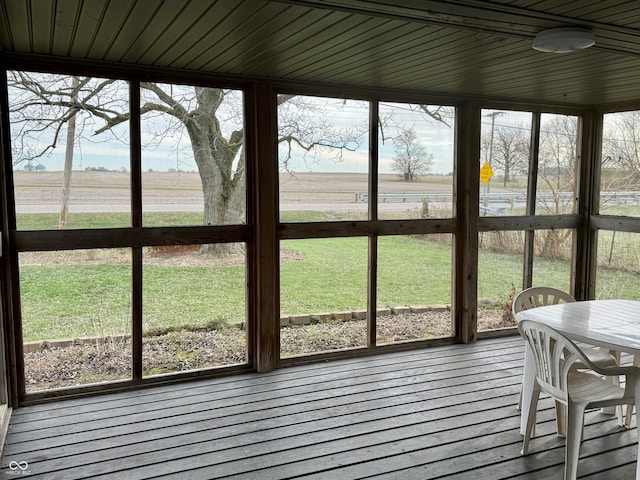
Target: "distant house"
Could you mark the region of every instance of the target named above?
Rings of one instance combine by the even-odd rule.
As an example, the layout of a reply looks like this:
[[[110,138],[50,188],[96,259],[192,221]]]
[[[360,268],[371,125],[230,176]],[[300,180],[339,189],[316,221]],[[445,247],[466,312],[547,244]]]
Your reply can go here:
[[[46,169],[47,168],[43,165],[39,163],[36,165],[34,165],[30,163],[28,163],[28,164],[24,166],[24,170],[27,171],[45,171]]]

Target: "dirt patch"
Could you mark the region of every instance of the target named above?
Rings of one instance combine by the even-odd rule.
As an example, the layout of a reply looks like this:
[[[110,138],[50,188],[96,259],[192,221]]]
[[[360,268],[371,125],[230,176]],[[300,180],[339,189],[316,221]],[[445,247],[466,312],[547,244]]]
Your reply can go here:
[[[130,340],[113,340],[105,344],[79,344],[64,348],[51,347],[25,355],[25,371],[27,392],[120,379],[130,378],[132,361]],[[246,330],[230,327],[219,330],[199,331],[175,331],[162,335],[144,338],[142,356],[145,375],[151,375],[199,369],[227,365],[246,363]],[[342,322],[338,321],[301,326],[286,327],[281,330],[281,349],[283,357],[366,346],[366,326],[363,320]],[[379,317],[377,334],[380,344],[450,336],[452,331],[450,312],[425,312]],[[481,319],[481,329],[506,327],[502,319],[488,316]]]
[[[241,266],[246,263],[245,253],[231,253],[223,256],[200,254],[200,245],[187,245],[185,246],[148,247],[144,256],[144,265],[165,266],[225,266],[229,267]],[[20,266],[31,265],[29,266],[88,264],[131,264],[131,250],[124,248],[114,248],[110,249],[102,249],[58,251],[24,252],[19,254]],[[301,252],[282,249],[280,253],[280,261],[284,262],[301,260],[305,257]]]

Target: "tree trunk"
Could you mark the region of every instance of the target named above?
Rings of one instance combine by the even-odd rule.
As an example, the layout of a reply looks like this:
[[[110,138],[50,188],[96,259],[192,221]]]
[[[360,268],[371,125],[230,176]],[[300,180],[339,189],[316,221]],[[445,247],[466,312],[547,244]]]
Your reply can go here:
[[[68,213],[68,206],[70,195],[70,190],[72,170],[75,133],[76,128],[75,115],[70,118],[68,123],[66,144],[65,151],[65,159],[63,175],[63,182],[61,200],[61,208],[59,218],[59,229],[64,229],[67,227]]]
[[[76,127],[76,117],[75,112],[70,118],[67,125],[67,134],[65,152],[65,159],[63,175],[63,183],[61,199],[61,207],[59,219],[59,229],[66,229],[68,217],[68,206],[70,195],[70,191],[72,170]],[[72,84],[72,89],[75,90],[79,83],[77,77],[73,77]],[[76,100],[77,96],[75,94],[72,99]]]
[[[203,224],[212,226],[221,225],[240,224],[244,222],[245,198],[244,152],[240,151],[242,147],[242,137],[239,133],[232,143],[227,141],[219,130],[217,122],[214,116],[204,114],[196,116],[187,126],[193,148],[202,186],[204,199],[204,213]],[[219,255],[224,255],[240,252],[242,248],[240,244],[227,243],[219,244],[202,245],[201,252]],[[234,163],[239,151],[240,157],[234,171]]]

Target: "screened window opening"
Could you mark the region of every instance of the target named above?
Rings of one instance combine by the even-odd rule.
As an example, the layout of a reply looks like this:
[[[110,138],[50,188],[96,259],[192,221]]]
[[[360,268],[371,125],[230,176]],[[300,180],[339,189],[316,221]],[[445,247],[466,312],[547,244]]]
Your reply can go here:
[[[368,218],[368,205],[366,197],[369,180],[368,133],[369,107],[367,102],[348,99],[304,96],[292,96],[278,106],[279,186],[280,222],[291,222],[363,220]]]
[[[281,242],[280,259],[281,288],[280,293],[281,357],[290,357],[367,346],[367,239],[359,237],[334,238],[291,240]]]
[[[247,363],[246,292],[246,261],[244,245],[228,246],[231,253],[216,255],[201,253],[202,245],[148,246],[143,255],[143,331],[142,347],[143,375],[148,376]]]
[[[25,385],[28,392],[98,383],[132,378],[132,354],[131,251],[127,249],[79,249],[67,251],[24,252],[19,255],[20,269],[20,298],[22,314]]]
[[[579,145],[579,125],[578,118],[574,116],[551,114],[542,114],[541,118],[537,176],[537,184],[535,214],[540,215],[571,214],[576,212],[578,159]]]
[[[532,116],[531,112],[493,110],[482,110],[480,152],[480,216],[501,216],[526,215],[527,191],[531,141]]]
[[[131,227],[131,191],[128,111],[129,83],[122,81],[41,73],[10,71],[8,89],[10,116],[16,221],[18,230],[44,230]],[[68,108],[75,104],[82,104],[85,108]],[[110,128],[104,127],[110,121]]]
[[[640,111],[626,111],[606,114],[603,119],[603,132],[601,162],[601,176],[599,198],[599,214],[606,215],[640,217],[640,157],[638,153],[640,149]]]
[[[414,236],[384,236],[378,238],[377,253],[377,289],[376,334],[377,344],[395,343],[453,336],[455,332],[452,316],[452,235],[448,234]]]
[[[448,218],[454,215],[453,192],[455,108],[446,106],[394,103],[380,103],[379,111],[378,147],[379,151],[378,174],[378,219],[393,219]]]
[[[142,196],[143,222],[145,226],[223,225],[242,224],[246,222],[246,164],[244,141],[243,95],[241,91],[207,87],[143,82],[141,90],[142,170]]]

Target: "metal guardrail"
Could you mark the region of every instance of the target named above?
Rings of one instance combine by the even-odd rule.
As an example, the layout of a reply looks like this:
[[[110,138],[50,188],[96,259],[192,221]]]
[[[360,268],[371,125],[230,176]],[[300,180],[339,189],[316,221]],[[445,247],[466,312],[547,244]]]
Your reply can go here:
[[[507,208],[505,207],[486,207],[481,205],[479,208],[480,213],[484,216],[488,215],[495,216],[503,216],[507,214]]]
[[[428,193],[382,193],[378,195],[378,199],[384,201],[388,199],[400,199],[403,201],[414,199],[412,200],[444,201],[452,199],[452,194],[448,194],[444,193],[440,194]],[[363,203],[368,201],[368,193],[356,193],[356,201]]]
[[[378,201],[386,202],[388,200],[400,200],[404,202],[408,200],[425,201],[452,201],[452,194],[442,193],[378,193]],[[496,192],[492,193],[480,194],[480,203],[484,204],[486,198],[486,203],[508,203],[512,209],[515,204],[526,204],[526,194],[515,192]],[[640,191],[602,191],[599,196],[608,204],[625,204],[634,203],[640,206]],[[555,201],[570,202],[574,200],[575,196],[574,192],[561,192],[557,194],[539,193],[535,197],[538,203]],[[368,193],[355,193],[356,202],[364,203],[368,201]]]
[[[400,200],[405,203],[407,200],[437,202],[452,201],[453,195],[445,193],[382,193],[378,195],[378,200],[384,203],[388,200]],[[513,207],[515,203],[520,203],[519,200],[525,204],[525,196],[518,193],[497,193],[495,194],[487,194],[487,203],[508,203]],[[368,201],[368,193],[356,193],[356,202],[364,203]],[[480,195],[480,202],[484,204],[484,195]]]

